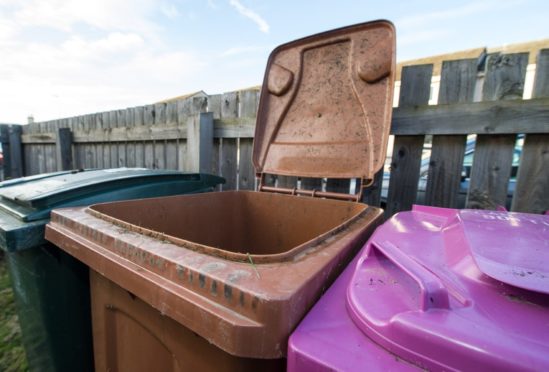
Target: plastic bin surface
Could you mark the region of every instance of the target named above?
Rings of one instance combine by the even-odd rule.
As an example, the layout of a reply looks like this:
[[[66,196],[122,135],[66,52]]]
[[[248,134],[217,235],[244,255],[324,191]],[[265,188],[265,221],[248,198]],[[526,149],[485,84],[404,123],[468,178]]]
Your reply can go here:
[[[209,191],[216,185],[223,182],[222,178],[205,174],[189,173],[167,170],[154,170],[138,168],[119,168],[99,170],[79,170],[50,173],[15,179],[0,183],[0,249],[4,251],[9,270],[28,363],[31,370],[54,371],[93,370],[89,282],[87,267],[44,239],[45,226],[49,219],[51,209],[57,207],[83,205],[100,202]]]
[[[48,222],[50,211],[54,208],[87,205],[94,203],[197,192],[210,190],[216,185],[224,182],[221,177],[206,174],[186,173],[170,170],[153,170],[141,168],[117,168],[113,169],[68,171],[44,174],[11,180],[0,183],[0,249],[7,251],[14,251],[31,248],[44,243],[44,226]]]
[[[351,370],[374,370],[424,368],[436,370],[547,370],[549,366],[549,278],[547,271],[549,260],[549,217],[530,214],[474,210],[458,210],[415,206],[413,211],[399,213],[377,229],[361,253],[297,328],[289,340],[288,363],[289,371],[329,368]]]

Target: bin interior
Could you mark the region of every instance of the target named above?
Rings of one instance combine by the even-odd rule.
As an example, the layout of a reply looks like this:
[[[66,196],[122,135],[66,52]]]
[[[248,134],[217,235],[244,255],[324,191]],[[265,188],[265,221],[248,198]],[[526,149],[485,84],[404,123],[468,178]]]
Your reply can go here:
[[[210,253],[217,248],[223,250],[228,258],[245,259],[247,255],[293,255],[306,243],[317,243],[350,222],[368,208],[365,204],[342,201],[259,192],[236,191],[232,192],[211,193],[100,204],[89,207],[93,214],[139,232],[143,232],[187,246]]]

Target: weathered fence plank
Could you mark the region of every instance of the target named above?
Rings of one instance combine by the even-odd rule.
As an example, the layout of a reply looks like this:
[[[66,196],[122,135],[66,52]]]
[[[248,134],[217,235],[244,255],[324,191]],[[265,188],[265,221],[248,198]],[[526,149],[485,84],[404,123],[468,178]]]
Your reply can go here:
[[[511,210],[519,212],[542,213],[549,210],[549,139],[547,135],[528,135],[525,139],[522,155],[518,172],[517,182]]]
[[[171,141],[166,140],[164,144],[165,148],[165,167],[168,169],[178,169],[177,140]],[[170,102],[166,104],[166,126],[177,126],[178,121],[177,102]]]
[[[549,114],[549,99],[544,98],[521,101],[500,101],[432,106],[422,106],[406,108],[396,108],[393,113],[391,134],[398,135],[427,134],[437,135],[498,134],[525,133],[549,133],[549,128],[546,124]]]
[[[72,133],[70,128],[59,128],[57,131],[56,156],[57,156],[57,170],[70,170],[74,168],[74,165],[72,153]]]
[[[301,178],[300,188],[302,189],[315,190],[319,190],[319,192],[322,188],[322,179],[320,178],[310,178],[306,177],[308,178]]]
[[[211,112],[213,116],[214,120],[214,135],[212,149],[212,161],[210,173],[217,175],[221,175],[221,139],[215,135],[215,129],[216,123],[221,117],[221,105],[222,95],[216,94],[208,97],[207,106],[207,112]],[[222,186],[220,185],[216,187],[217,192],[218,191],[222,190]]]
[[[524,141],[524,145],[517,176],[517,182],[512,205],[512,211],[542,213],[549,210],[549,134],[527,134]],[[538,54],[537,59],[536,73],[533,90],[533,97],[549,97],[549,49],[544,49]],[[549,118],[545,123],[549,128]]]
[[[98,157],[102,158],[102,160],[98,162],[102,169],[103,168],[110,168],[110,157],[109,144],[101,141],[97,141],[100,145],[98,148]],[[99,115],[101,116],[100,123],[98,130],[107,131],[108,129],[108,123],[109,117],[108,113],[103,112]],[[77,141],[76,140],[74,130],[73,133],[73,142]]]
[[[104,160],[102,157],[103,152],[101,143],[91,143],[91,150],[93,155],[94,167],[98,168],[100,169],[104,167]],[[101,113],[94,113],[93,116],[93,126],[90,128],[90,132],[93,131],[101,130],[103,124],[102,120],[103,118]]]
[[[156,103],[154,106],[154,113],[155,111],[154,120],[154,125],[160,126],[165,125],[166,125],[166,103]]]
[[[239,154],[238,171],[238,190],[253,190],[255,187],[255,170],[252,161],[252,155],[253,143],[252,139],[246,138],[239,138],[238,141]],[[251,118],[255,120],[257,113],[259,98],[259,90],[255,89],[250,89],[239,92],[239,118]]]
[[[39,167],[40,173],[45,173],[48,171],[47,164],[48,154],[49,156],[47,149],[49,145],[42,145],[41,148],[41,157],[39,163]],[[47,126],[47,122],[41,122],[43,123],[38,123],[38,130],[41,132],[47,132],[48,130]]]
[[[220,158],[221,164],[221,176],[225,178],[226,182],[222,187],[222,190],[235,190],[237,183],[237,174],[236,170],[237,166],[237,144],[235,139],[222,139],[221,146],[221,154]]]
[[[238,153],[237,139],[233,138],[223,138],[221,144],[221,155],[220,159],[221,165],[221,176],[225,178],[226,182],[222,187],[223,190],[232,190],[237,189],[238,180],[237,177],[237,171],[238,161],[237,157]],[[238,92],[230,92],[222,94],[221,105],[221,118],[233,119],[238,117],[238,103],[239,101]]]
[[[209,172],[211,165],[213,137],[213,113],[199,113],[188,118],[187,125],[187,146],[186,169],[193,172]]]
[[[40,165],[42,161],[43,158],[42,153],[43,146],[42,145],[38,145],[36,146],[35,147],[35,152],[33,158],[33,170],[35,174],[40,172]],[[39,124],[37,123],[30,128],[29,129],[29,133],[34,133],[39,132]]]
[[[34,172],[31,174],[37,174],[42,172],[43,155],[43,151],[44,147],[41,143],[37,145],[33,146],[31,161],[31,168],[28,170]],[[29,128],[29,133],[34,133],[40,131],[40,124],[36,124]]]
[[[94,144],[87,144],[84,146],[85,158],[85,168],[96,168],[96,158],[94,152]],[[94,115],[86,115],[84,119],[84,125],[85,129],[88,133],[96,127],[95,123],[95,119]]]
[[[187,142],[184,140],[179,140],[177,146],[177,152],[178,160],[177,159],[178,168],[176,169],[183,171],[185,170],[185,159],[187,151]]]
[[[150,142],[145,140],[145,138],[134,139],[143,141],[143,163],[144,167],[149,168],[154,168],[154,146],[152,142],[153,138],[149,138]],[[143,126],[139,129],[148,132],[152,130],[155,120],[155,104],[144,106],[143,119]]]
[[[9,124],[2,124],[0,127],[0,141],[2,146],[3,156],[3,180],[10,179],[11,177],[11,161],[9,141]],[[24,145],[24,153],[25,169],[28,171],[30,168],[30,159],[31,161],[30,147]]]
[[[118,145],[115,143],[111,143],[109,144],[110,154],[110,162],[109,167],[114,168],[118,166]],[[115,128],[118,128],[118,119],[117,112],[115,111],[111,111],[109,115],[108,125],[111,130],[115,130]]]
[[[511,171],[511,167],[515,142],[515,137],[504,135],[496,135],[494,136],[478,136],[476,142],[470,185],[466,204],[467,208],[482,209],[495,209],[499,206],[505,206],[507,191],[507,187]]]
[[[154,168],[158,168],[160,169],[165,168],[165,147],[166,139],[161,139],[157,140],[153,140],[154,154],[154,161],[153,159]],[[166,126],[166,103],[156,103],[155,107],[154,126],[162,131]]]
[[[220,94],[214,94],[216,95],[211,95],[208,97],[207,110],[208,112],[212,112],[214,117],[214,121],[221,118],[222,95]]]
[[[239,141],[239,152],[240,156],[239,169],[239,190],[254,190],[255,186],[255,171],[252,162],[252,158],[253,140],[246,138],[240,138]]]
[[[166,169],[178,170],[178,160],[177,145],[176,141],[167,141],[165,145],[165,155],[166,161],[165,165]]]
[[[117,153],[116,166],[119,167],[125,166],[126,162],[126,141],[121,141],[116,144],[117,148]],[[121,129],[123,128],[127,128],[126,110],[117,110],[117,119],[116,127]]]
[[[143,126],[152,126],[154,122],[155,110],[155,105],[146,105],[144,106],[139,106],[136,111],[134,117],[136,127]]]
[[[486,72],[483,90],[483,100],[487,101],[504,100],[521,100],[523,96],[526,70],[528,63],[528,53],[516,53],[514,54],[493,54],[488,56]]]
[[[386,216],[390,216],[399,211],[405,210],[409,210],[416,199],[417,192],[422,151],[424,140],[424,136],[420,135],[411,135],[409,136],[397,136],[395,139],[391,164],[391,173],[388,194],[388,200],[386,208]],[[409,107],[417,105],[427,105],[429,100],[432,73],[433,65],[427,65],[409,66],[403,67],[399,101],[399,107]]]
[[[25,173],[24,170],[23,152],[23,148],[21,140],[22,128],[20,125],[11,125],[9,128],[9,149],[10,171],[10,177],[13,178],[23,177]]]
[[[350,192],[350,181],[349,179],[329,178],[331,179],[327,179],[326,187],[326,191],[340,193],[349,194]]]
[[[43,160],[43,164],[42,164],[44,173],[45,172],[49,172],[52,168],[51,166],[55,158],[55,153],[53,153],[53,159],[49,158],[52,156],[52,152],[50,151],[51,145],[47,144],[43,144],[43,153],[44,155]],[[41,131],[48,132],[50,127],[50,121],[46,121],[46,122],[39,123],[40,129]]]
[[[133,141],[127,141],[126,144],[126,167],[136,167],[136,143]],[[127,121],[126,126],[129,128],[135,128],[135,108],[127,108],[126,111],[126,119]]]
[[[495,209],[499,205],[504,206],[506,203],[508,184],[510,178],[516,135],[478,135],[477,137],[466,206],[470,208]],[[492,101],[497,100],[517,100],[522,98],[527,64],[528,60],[528,54],[521,53],[505,55],[493,55],[488,58],[483,93],[483,99]]]
[[[221,101],[221,118],[237,118],[239,110],[239,99],[238,92],[226,92],[228,93],[223,93]]]
[[[185,159],[187,150],[186,141],[181,133],[175,138],[176,143],[177,159],[177,169],[183,171],[185,166]],[[184,111],[185,108],[183,99],[177,102],[177,124],[178,128],[185,128],[185,139],[186,137],[186,121],[189,114]]]
[[[166,160],[166,146],[165,141],[158,141],[154,142],[154,168],[159,169],[165,169],[166,167],[165,158]]]
[[[250,89],[246,90],[238,91],[239,95],[239,103],[238,116],[242,118],[243,117],[247,117],[255,119],[257,112],[259,101],[259,97],[260,91],[257,89]]]
[[[458,199],[465,148],[467,137],[463,135],[442,135],[433,137],[426,189],[425,201],[427,205],[456,208],[458,204]],[[438,104],[464,103],[473,101],[477,74],[477,59],[468,59],[448,62],[443,62],[441,76]]]
[[[100,143],[94,143],[93,145],[93,149],[95,157],[96,167],[100,169],[104,167],[104,163],[102,146],[104,146]],[[95,126],[94,130],[101,130],[101,129],[103,125],[102,118],[102,113],[96,113],[95,116]]]
[[[152,142],[146,142],[144,145],[144,166],[147,168],[153,169],[155,168],[154,157],[154,146]]]
[[[133,141],[134,145],[135,155],[135,167],[144,167],[144,146],[143,142],[138,140]],[[140,106],[133,109],[133,128],[141,128],[144,124],[144,106]]]

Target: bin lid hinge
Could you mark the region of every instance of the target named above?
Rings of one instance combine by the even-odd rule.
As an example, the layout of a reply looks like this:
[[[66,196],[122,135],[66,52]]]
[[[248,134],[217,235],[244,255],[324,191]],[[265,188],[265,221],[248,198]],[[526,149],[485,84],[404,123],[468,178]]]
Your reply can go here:
[[[362,200],[363,189],[369,186],[373,183],[373,180],[362,179],[358,194],[343,193],[324,191],[314,189],[310,190],[306,189],[288,188],[265,185],[265,173],[257,173],[256,176],[258,180],[258,192],[268,192],[285,194],[290,195],[295,195],[315,197],[342,200],[347,200],[359,202]]]

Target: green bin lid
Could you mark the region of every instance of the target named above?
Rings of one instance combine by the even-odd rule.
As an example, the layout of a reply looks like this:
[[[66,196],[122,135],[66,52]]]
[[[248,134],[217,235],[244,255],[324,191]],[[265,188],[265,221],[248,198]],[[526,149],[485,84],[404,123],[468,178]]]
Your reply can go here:
[[[0,182],[0,187],[14,186],[15,185],[32,181],[34,181],[46,178],[54,177],[60,175],[68,174],[76,172],[79,172],[79,170],[73,170],[71,171],[61,171],[49,173],[45,173],[24,177],[16,178]]]
[[[207,191],[224,182],[223,178],[212,175],[197,173],[187,173],[171,170],[154,170],[142,168],[115,168],[117,169],[83,170],[51,173],[12,180],[0,183],[0,249],[10,251],[28,248],[43,242],[44,225],[48,222],[50,211],[55,208],[79,206],[111,201],[146,198]]]

